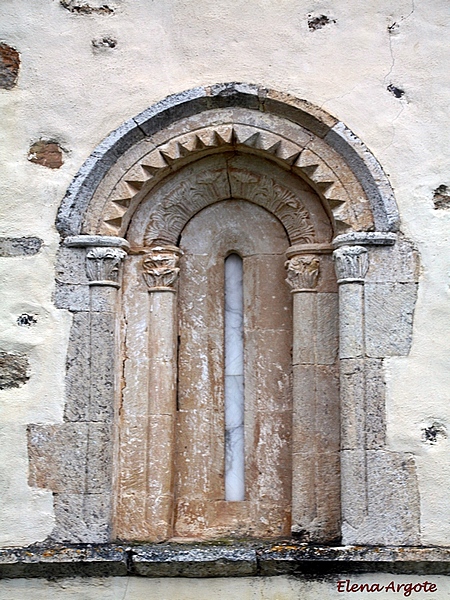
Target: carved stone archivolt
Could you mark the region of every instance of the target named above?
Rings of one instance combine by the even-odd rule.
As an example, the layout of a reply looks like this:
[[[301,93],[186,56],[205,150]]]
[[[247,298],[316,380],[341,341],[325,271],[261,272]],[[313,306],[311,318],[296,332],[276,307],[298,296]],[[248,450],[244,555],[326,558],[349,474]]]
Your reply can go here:
[[[356,246],[343,246],[334,251],[333,255],[335,263],[335,267],[338,280],[339,283],[363,282],[369,266],[368,259],[368,251],[365,247],[354,245]]]
[[[147,250],[142,261],[142,274],[149,292],[156,291],[175,291],[174,286],[180,270],[178,266],[179,258],[183,253],[178,247],[172,246],[161,247],[160,245]]]
[[[341,156],[322,140],[300,126],[278,118],[262,115],[248,109],[234,109],[230,123],[230,111],[222,110],[209,111],[204,117],[205,126],[199,128],[196,118],[187,118],[179,128],[179,133],[167,132],[166,137],[160,132],[156,146],[141,142],[119,161],[99,186],[93,198],[92,209],[85,222],[85,228],[107,235],[123,235],[133,213],[144,197],[165,177],[192,162],[209,155],[237,151],[262,157],[299,176],[319,195],[329,215],[333,217],[335,233],[369,229],[373,226],[373,219],[367,198],[359,182]],[[291,218],[294,207],[289,207],[290,215],[285,218]],[[304,220],[302,216],[300,228],[304,229]]]

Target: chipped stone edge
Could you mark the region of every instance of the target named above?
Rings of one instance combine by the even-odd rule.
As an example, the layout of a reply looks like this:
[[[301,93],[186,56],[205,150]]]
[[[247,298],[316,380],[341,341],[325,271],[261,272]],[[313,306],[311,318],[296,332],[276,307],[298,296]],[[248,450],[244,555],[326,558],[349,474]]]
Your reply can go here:
[[[399,214],[392,188],[381,166],[377,160],[361,140],[341,122],[337,122],[329,131],[323,139],[345,159],[347,163],[360,182],[370,201],[374,216],[375,226],[378,231],[397,231],[399,227]]]
[[[295,122],[310,130],[341,154],[360,181],[370,201],[374,214],[376,229],[382,231],[394,231],[398,230],[399,216],[392,189],[379,163],[362,142],[346,126],[324,111],[304,100],[258,85],[233,82],[195,88],[169,96],[127,121],[103,140],[84,163],[72,181],[58,210],[56,225],[61,236],[76,235],[80,233],[84,214],[94,193],[103,177],[120,156],[136,143],[180,119],[212,109],[239,106],[274,114]]]
[[[0,578],[66,577],[71,576],[95,577],[104,576],[185,577],[210,577],[267,576],[289,574],[321,577],[328,573],[363,572],[385,572],[427,574],[450,574],[450,547],[426,547],[322,546],[302,545],[285,541],[273,544],[254,542],[219,545],[211,543],[203,544],[151,544],[131,546],[111,544],[97,545],[89,544],[65,546],[31,546],[23,548],[0,548]]]

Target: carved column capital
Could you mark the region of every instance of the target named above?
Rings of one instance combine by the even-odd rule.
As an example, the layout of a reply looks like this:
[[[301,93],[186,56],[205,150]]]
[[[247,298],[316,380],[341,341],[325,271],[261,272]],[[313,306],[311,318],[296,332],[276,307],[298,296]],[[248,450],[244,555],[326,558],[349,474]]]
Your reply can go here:
[[[320,262],[318,256],[303,254],[301,255],[294,256],[285,262],[285,266],[287,270],[287,276],[286,281],[291,288],[291,293],[308,291],[309,292],[316,291],[320,270]]]
[[[175,284],[180,270],[178,266],[180,256],[184,253],[176,246],[156,246],[145,251],[145,255],[142,261],[142,274],[149,292],[156,291],[168,291],[175,292]]]
[[[369,266],[367,249],[362,246],[353,245],[351,246],[343,246],[337,249],[333,252],[333,256],[338,283],[350,283],[354,282],[359,283],[363,283]]]
[[[118,278],[120,263],[126,257],[127,253],[119,247],[108,247],[100,246],[90,248],[86,255],[86,269],[87,275],[90,281],[88,285],[99,285],[119,287]]]

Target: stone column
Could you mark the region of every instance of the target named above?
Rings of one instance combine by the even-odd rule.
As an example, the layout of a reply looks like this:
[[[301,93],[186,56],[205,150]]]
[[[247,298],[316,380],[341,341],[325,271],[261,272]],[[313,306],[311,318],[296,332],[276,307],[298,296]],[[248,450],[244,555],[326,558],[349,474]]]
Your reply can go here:
[[[309,244],[290,248],[287,253],[287,281],[293,294],[293,428],[292,451],[293,468],[292,495],[292,532],[306,541],[327,541],[335,539],[339,518],[335,508],[339,501],[338,439],[335,431],[338,403],[338,392],[334,373],[336,360],[337,342],[335,331],[337,319],[337,305],[334,279],[330,262],[331,246],[324,244]]]
[[[365,247],[357,245],[344,245],[335,250],[334,255],[335,266],[339,288],[339,339],[340,381],[341,457],[341,469],[342,517],[351,527],[358,528],[366,516],[368,508],[367,501],[365,437],[366,427],[365,392],[366,387],[365,376],[364,290],[364,279],[368,269],[368,252]]]
[[[81,235],[65,239],[65,259],[70,267],[66,269],[73,282],[67,289],[74,298],[73,320],[67,359],[65,422],[56,426],[49,436],[49,463],[54,471],[49,487],[54,491],[55,515],[55,529],[52,535],[57,539],[75,542],[106,542],[110,540],[113,491],[113,432],[115,396],[117,390],[116,371],[116,305],[118,290],[120,286],[119,268],[126,255],[127,241],[118,237]],[[84,310],[79,309],[79,298],[83,298]]]
[[[172,535],[173,515],[174,449],[174,432],[176,412],[177,384],[177,329],[176,282],[179,272],[178,261],[183,252],[176,246],[156,246],[146,250],[142,263],[142,275],[149,291],[149,314],[148,327],[149,345],[148,352],[149,380],[147,454],[147,494],[145,519],[151,539],[167,539]]]

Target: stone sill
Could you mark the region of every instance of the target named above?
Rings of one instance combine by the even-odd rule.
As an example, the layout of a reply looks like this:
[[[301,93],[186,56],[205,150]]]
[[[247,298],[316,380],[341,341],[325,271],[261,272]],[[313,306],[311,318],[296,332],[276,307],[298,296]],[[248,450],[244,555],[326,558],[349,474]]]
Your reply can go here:
[[[215,577],[268,576],[288,574],[313,578],[335,573],[376,572],[430,574],[450,574],[450,548],[427,547],[321,546],[307,545],[289,541],[271,543],[254,541],[245,543],[149,544],[142,545],[86,544],[63,546],[31,546],[24,548],[0,548],[0,578],[37,577],[48,578],[78,576],[128,576],[132,575],[148,577]]]

